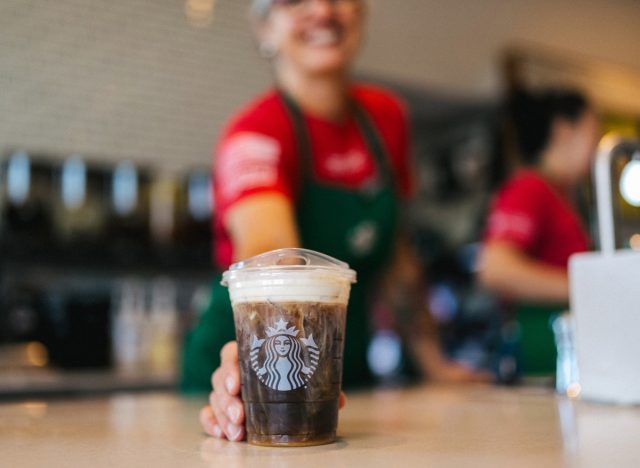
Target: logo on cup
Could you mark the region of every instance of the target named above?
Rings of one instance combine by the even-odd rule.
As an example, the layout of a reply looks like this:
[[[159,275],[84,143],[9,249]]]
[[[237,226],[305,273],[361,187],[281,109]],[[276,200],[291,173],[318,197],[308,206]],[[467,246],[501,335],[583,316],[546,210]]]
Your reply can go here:
[[[250,355],[252,368],[262,383],[274,390],[287,391],[299,388],[306,384],[312,376],[317,367],[320,351],[311,334],[308,338],[298,338],[299,331],[293,326],[288,329],[288,322],[280,318],[274,327],[268,327],[266,331],[267,339],[258,339],[254,334],[252,338],[251,351]]]

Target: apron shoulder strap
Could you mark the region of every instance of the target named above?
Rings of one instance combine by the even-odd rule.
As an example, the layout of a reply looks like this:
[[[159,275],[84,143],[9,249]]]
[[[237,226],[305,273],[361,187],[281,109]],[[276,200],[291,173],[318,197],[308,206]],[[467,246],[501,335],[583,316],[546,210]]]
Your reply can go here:
[[[382,178],[388,178],[391,167],[389,158],[381,136],[371,117],[364,107],[354,100],[352,100],[356,121],[360,130],[362,133],[368,148],[374,156],[379,173]]]
[[[296,146],[303,165],[305,175],[311,175],[313,170],[312,159],[312,147],[308,131],[304,121],[304,117],[300,108],[294,100],[286,93],[280,90],[279,95],[286,109],[293,127]]]

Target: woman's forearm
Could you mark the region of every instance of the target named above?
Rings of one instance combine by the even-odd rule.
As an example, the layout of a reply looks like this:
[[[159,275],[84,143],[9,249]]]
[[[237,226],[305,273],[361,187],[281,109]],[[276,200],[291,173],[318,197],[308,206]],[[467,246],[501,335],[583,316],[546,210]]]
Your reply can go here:
[[[569,297],[568,275],[565,269],[546,264],[528,257],[514,246],[500,243],[486,245],[483,251],[479,265],[479,281],[486,287],[513,300],[542,303],[559,302],[567,302]]]
[[[300,247],[300,242],[293,207],[290,201],[282,195],[274,192],[254,195],[238,202],[230,209],[226,217],[226,224],[232,238],[234,261],[245,259],[264,252],[281,248]]]
[[[424,300],[425,276],[417,256],[406,238],[401,235],[395,246],[394,253],[394,260],[386,273],[381,290],[382,297],[389,305],[390,309],[394,311],[396,329],[403,337],[408,346],[408,350],[424,375],[434,375],[436,370],[442,367],[446,362],[439,345],[437,326]]]

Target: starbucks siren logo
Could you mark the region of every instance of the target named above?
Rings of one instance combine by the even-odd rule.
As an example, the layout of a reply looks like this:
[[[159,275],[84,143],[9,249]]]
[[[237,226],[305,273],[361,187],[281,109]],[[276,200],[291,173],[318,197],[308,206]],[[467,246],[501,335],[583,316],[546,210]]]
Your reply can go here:
[[[311,334],[308,338],[298,338],[299,331],[293,326],[287,329],[288,323],[281,318],[273,327],[267,327],[266,332],[267,338],[260,339],[252,335],[251,352],[251,366],[262,383],[275,390],[288,391],[299,388],[306,384],[316,370],[320,352]]]

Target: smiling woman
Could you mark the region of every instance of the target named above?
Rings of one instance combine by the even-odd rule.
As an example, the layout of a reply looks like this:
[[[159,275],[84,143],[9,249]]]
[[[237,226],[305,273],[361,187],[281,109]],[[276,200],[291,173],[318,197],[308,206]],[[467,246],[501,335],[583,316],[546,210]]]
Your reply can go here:
[[[366,361],[369,342],[368,307],[373,295],[383,295],[392,309],[401,307],[390,298],[402,298],[403,320],[406,343],[415,358],[416,368],[435,379],[462,380],[478,378],[473,372],[445,360],[439,350],[430,317],[421,300],[422,284],[417,260],[399,234],[400,205],[412,192],[407,116],[402,102],[386,90],[350,80],[350,69],[362,39],[366,7],[362,0],[257,0],[253,2],[253,25],[259,49],[272,65],[276,86],[251,102],[229,122],[214,153],[215,219],[214,223],[216,263],[222,270],[232,263],[273,249],[302,246],[341,259],[358,271],[358,283],[352,288],[347,317],[343,383],[347,385],[367,385],[373,381]],[[221,362],[216,359],[223,344],[234,339],[234,325],[228,292],[215,280],[209,308],[203,313],[197,328],[186,337],[183,365],[183,389],[215,389],[201,415],[203,427],[212,435],[238,441],[244,437],[244,410],[239,395],[239,368],[235,342],[225,346]],[[298,365],[296,340],[281,338],[273,341],[272,375],[295,373],[298,380],[291,383],[281,380],[278,388],[299,383],[312,367]],[[405,266],[392,281],[380,281],[400,258]],[[403,291],[386,291],[392,287]]]

